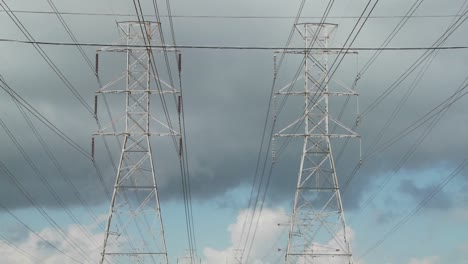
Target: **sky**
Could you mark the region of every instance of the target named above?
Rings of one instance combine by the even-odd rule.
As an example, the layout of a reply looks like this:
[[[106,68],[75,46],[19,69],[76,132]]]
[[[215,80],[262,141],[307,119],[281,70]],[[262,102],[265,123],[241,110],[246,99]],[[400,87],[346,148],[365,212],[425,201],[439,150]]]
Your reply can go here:
[[[468,195],[468,169],[459,165],[467,158],[468,98],[462,96],[440,115],[430,119],[396,142],[392,139],[440,104],[466,83],[468,51],[464,49],[451,49],[432,52],[412,73],[408,69],[426,50],[383,51],[366,72],[361,71],[375,51],[363,50],[346,57],[334,77],[350,87],[360,71],[360,77],[355,87],[359,94],[359,104],[353,99],[345,109],[343,120],[348,126],[354,123],[357,105],[364,114],[356,131],[361,135],[363,162],[356,175],[352,173],[359,159],[359,141],[350,142],[336,163],[339,182],[343,186],[353,176],[342,197],[355,263],[403,263],[412,264],[465,263],[468,258]],[[198,256],[204,264],[231,263],[239,248],[244,221],[252,212],[248,207],[262,136],[266,116],[273,79],[274,50],[237,50],[181,49],[186,135],[195,236]],[[115,176],[112,166],[118,159],[121,147],[115,140],[109,139],[112,162],[108,159],[102,138],[96,138],[96,163],[102,175],[102,182],[92,163],[29,113],[32,122],[63,171],[59,172],[11,98],[4,90],[0,90],[0,118],[3,124],[0,130],[0,160],[11,174],[0,169],[0,251],[3,263],[62,263],[97,263],[109,207],[109,197],[104,189],[112,189]],[[245,1],[200,0],[195,1],[170,1],[177,45],[275,47],[284,47],[302,1],[257,0]],[[98,128],[93,118],[39,55],[32,45],[3,41],[26,39],[6,13],[0,10],[0,76],[11,88],[63,132],[88,152],[91,148],[91,138]],[[429,47],[443,34],[460,10],[467,7],[465,0],[439,1],[380,0],[351,48],[375,48],[381,45],[414,3],[420,3],[414,14],[391,41],[388,47]],[[283,263],[302,145],[300,141],[292,141],[279,158],[270,176],[254,242],[244,250],[249,253],[248,264]],[[169,140],[153,139],[152,143],[168,253],[170,263],[177,263],[188,249],[181,181],[176,154]],[[115,21],[136,20],[133,2],[125,0],[81,1],[53,1],[60,12],[104,13],[109,15],[63,15],[79,42],[109,44],[121,38]],[[89,105],[93,104],[98,84],[94,75],[75,47],[42,45],[43,49]],[[15,12],[19,19],[37,41],[64,42],[71,41],[54,14]],[[339,24],[331,46],[342,47],[368,0],[336,0],[326,22]],[[124,60],[106,54],[100,57],[100,74],[104,83],[124,69]],[[296,57],[287,55],[278,73],[275,91],[291,82],[300,62]],[[328,0],[306,0],[299,22],[319,22]],[[47,1],[5,1],[15,11],[52,11]],[[463,22],[441,46],[466,46],[467,25]],[[280,125],[293,121],[303,101],[288,100],[279,118]],[[373,103],[406,72],[407,77],[373,108]],[[73,237],[89,257],[83,258],[70,243],[63,240],[64,235]],[[168,17],[162,17],[162,26],[167,42],[171,42]],[[345,101],[337,98],[330,107],[331,113],[337,115]],[[122,111],[118,99],[110,99],[111,110],[118,116]],[[152,2],[141,0],[145,15],[153,15]],[[86,55],[94,62],[96,47],[83,47]],[[32,206],[39,205],[53,221],[53,225]],[[342,140],[332,144],[336,156],[344,145]],[[297,33],[292,38],[291,47],[302,47]],[[161,15],[167,14],[165,1],[159,1]],[[8,130],[25,152],[19,151]],[[279,149],[281,142],[275,142],[273,149]],[[22,191],[15,187],[15,182],[24,187]],[[270,154],[264,150],[261,156]]]

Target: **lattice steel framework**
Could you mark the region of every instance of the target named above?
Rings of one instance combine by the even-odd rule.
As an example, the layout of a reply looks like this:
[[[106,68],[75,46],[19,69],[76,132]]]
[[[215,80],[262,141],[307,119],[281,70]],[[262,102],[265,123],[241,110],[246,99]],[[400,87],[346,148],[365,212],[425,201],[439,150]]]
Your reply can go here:
[[[174,94],[180,94],[177,90],[161,80],[154,68],[154,60],[160,50],[148,46],[161,45],[159,39],[159,23],[151,22],[122,22],[117,24],[124,36],[117,44],[125,44],[121,47],[114,46],[102,48],[97,52],[113,52],[124,53],[126,57],[126,69],[122,74],[99,90],[97,94],[121,94],[125,96],[125,113],[119,118],[112,121],[108,128],[103,128],[98,131],[97,135],[115,135],[123,137],[121,153],[118,165],[118,169],[108,217],[100,263],[159,263],[167,264],[168,261],[156,179],[150,139],[151,136],[181,136],[172,127],[157,119],[151,104],[153,95]],[[124,131],[114,131],[120,128]]]
[[[279,90],[278,95],[286,95],[303,96],[305,100],[303,115],[277,133],[275,137],[295,137],[304,139],[301,158],[288,241],[285,258],[285,263],[290,264],[307,263],[322,264],[329,263],[352,263],[352,253],[343,210],[331,144],[331,138],[359,137],[356,133],[329,114],[329,96],[345,96],[358,95],[355,91],[342,85],[335,91],[329,88],[333,82],[329,77],[328,61],[330,56],[339,54],[339,52],[327,50],[331,36],[336,31],[337,25],[333,24],[301,23],[296,25],[296,30],[305,42],[305,49],[301,51],[281,51],[304,56],[304,87],[299,89],[289,85]],[[324,50],[310,50],[311,47],[317,47]]]

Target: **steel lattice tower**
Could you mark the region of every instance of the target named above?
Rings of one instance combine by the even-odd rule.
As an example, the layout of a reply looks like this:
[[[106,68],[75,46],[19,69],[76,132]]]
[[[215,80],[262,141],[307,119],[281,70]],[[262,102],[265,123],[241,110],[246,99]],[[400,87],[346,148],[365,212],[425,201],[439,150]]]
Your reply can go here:
[[[160,50],[149,46],[161,45],[158,37],[160,24],[153,22],[123,22],[117,23],[124,36],[118,45],[102,48],[97,52],[114,52],[126,54],[126,70],[118,77],[100,89],[97,94],[116,94],[125,96],[125,113],[120,119],[112,121],[112,131],[108,131],[109,128],[101,128],[96,135],[114,135],[123,137],[122,146],[104,239],[100,263],[148,263],[167,264],[168,261],[156,179],[150,139],[151,136],[181,136],[172,127],[157,119],[151,104],[153,95],[161,96],[165,94],[179,94],[178,90],[163,82],[154,70],[155,64],[154,59]],[[116,126],[124,131],[119,132],[114,130]]]
[[[329,97],[357,95],[352,89],[340,87],[342,91],[333,91],[328,87],[333,83],[329,79],[328,59],[331,54],[339,54],[339,52],[328,50],[330,38],[338,26],[333,24],[304,23],[295,25],[297,31],[305,42],[305,50],[286,50],[282,52],[304,55],[304,88],[295,90],[287,86],[279,90],[277,94],[284,95],[303,96],[305,101],[304,110],[301,117],[274,135],[278,137],[295,137],[304,139],[301,158],[288,241],[285,258],[285,263],[290,264],[309,263],[320,264],[337,263],[348,264],[352,263],[352,254],[343,209],[330,139],[336,138],[359,137],[356,133],[331,116],[329,112]],[[322,49],[311,51],[310,47]]]

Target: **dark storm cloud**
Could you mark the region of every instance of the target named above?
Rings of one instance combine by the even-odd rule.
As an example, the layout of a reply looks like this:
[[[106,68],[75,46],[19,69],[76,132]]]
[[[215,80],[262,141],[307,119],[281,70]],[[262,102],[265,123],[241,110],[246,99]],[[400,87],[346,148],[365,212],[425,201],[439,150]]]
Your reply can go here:
[[[415,201],[419,202],[432,193],[433,193],[436,187],[432,185],[428,186],[418,187],[413,181],[409,180],[402,180],[399,187],[400,191],[404,194],[410,197]],[[448,209],[453,206],[453,202],[448,194],[443,192],[437,194],[426,207],[437,209]]]
[[[272,52],[183,50],[183,70],[184,96],[192,196],[199,201],[223,196],[229,189],[250,186],[254,173],[272,78]],[[92,118],[61,84],[31,47],[2,44],[10,53],[0,53],[0,58],[5,62],[0,69],[8,83],[63,130],[89,149],[91,134],[98,129]],[[174,19],[178,44],[249,45],[282,46],[287,37],[292,21],[281,20],[225,21]],[[446,51],[438,55],[418,87],[410,97],[398,117],[387,130],[381,143],[406,127],[451,94],[465,76],[467,52],[461,51]],[[466,117],[467,105],[465,100],[455,105],[446,115],[403,167],[409,169],[415,169],[454,165],[466,151],[466,146],[461,143],[468,128]],[[2,92],[0,96],[2,116],[62,199],[68,204],[79,206],[78,200],[48,159],[7,95]],[[108,203],[106,195],[91,164],[42,126],[35,122],[72,181],[91,204]],[[382,179],[382,175],[394,169],[395,165],[422,132],[423,127],[399,143],[365,161],[360,173],[355,176],[343,198],[346,208],[357,208],[363,197],[363,190]],[[414,52],[388,52],[383,54],[359,83],[361,108],[365,108],[407,68],[420,53]],[[91,105],[97,87],[94,78],[74,48],[44,47]],[[288,148],[272,175],[268,199],[272,203],[291,200],[296,183],[300,145],[297,141]],[[1,159],[41,203],[54,207],[58,205],[1,131]],[[182,199],[180,177],[171,144],[156,141],[154,148],[162,199]],[[409,85],[406,81],[392,94],[364,119],[359,130],[363,139],[363,150],[368,149]],[[73,18],[68,19],[79,40],[108,43],[117,39],[113,18]],[[394,45],[415,46],[431,43],[450,21],[444,20],[430,31],[421,30],[422,22],[418,20],[408,24],[395,41]],[[398,20],[371,20],[355,43],[361,46],[378,46]],[[272,5],[266,10],[246,2],[234,5],[224,14],[277,15],[295,15],[296,5]],[[25,23],[39,40],[69,41],[52,15],[46,19],[53,27],[46,29],[35,22],[38,18],[24,15]],[[0,186],[0,198],[11,207],[28,207],[28,203],[3,174]],[[353,142],[336,165],[340,182],[345,182],[357,161],[358,146]],[[97,162],[102,171],[106,187],[111,189],[115,174],[107,159],[102,140],[98,138]],[[173,7],[174,12],[182,14],[217,14],[207,3],[196,5],[184,3]],[[402,13],[407,7],[406,0],[395,3],[385,3],[375,11],[380,15]],[[102,74],[111,76],[121,69],[109,55],[101,60]],[[292,79],[297,66],[291,58],[283,66],[280,84],[285,84]],[[353,25],[352,20],[336,20],[341,25],[335,41],[342,44]],[[22,38],[4,15],[0,17],[2,23],[10,25],[1,37]],[[308,5],[303,12],[304,16],[321,16],[320,9]],[[119,11],[131,12],[131,8],[120,2],[112,6]],[[441,8],[434,3],[424,6],[423,11],[429,13]],[[110,139],[114,160],[118,157],[119,147]],[[366,52],[359,55],[360,66],[372,53]],[[294,113],[286,109],[281,118],[294,118]],[[410,184],[422,197],[427,190]],[[354,5],[348,10],[358,14],[362,6]],[[346,8],[338,5],[334,15],[341,15]],[[447,8],[447,12],[455,13],[453,6],[461,5],[457,2]],[[90,57],[94,55],[94,48],[85,48]],[[63,6],[64,9],[82,10],[74,6]],[[354,79],[341,80],[350,85]],[[345,69],[354,70],[349,62]],[[344,72],[337,77],[350,77]],[[97,6],[98,10],[108,10],[103,6]],[[463,32],[466,26],[462,26],[457,33]],[[464,39],[459,33],[454,39]],[[111,110],[120,111],[114,104]],[[173,153],[166,157],[159,153]],[[235,197],[242,200],[249,197]]]
[[[390,211],[385,211],[377,214],[375,220],[377,224],[386,224],[390,222],[395,219],[398,215],[394,212]]]

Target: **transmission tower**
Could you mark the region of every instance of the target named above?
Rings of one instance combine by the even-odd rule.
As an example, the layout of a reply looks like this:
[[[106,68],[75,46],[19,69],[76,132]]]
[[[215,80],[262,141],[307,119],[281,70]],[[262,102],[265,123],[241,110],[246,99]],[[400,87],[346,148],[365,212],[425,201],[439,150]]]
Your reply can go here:
[[[337,27],[336,24],[301,23],[294,26],[305,43],[305,50],[285,50],[281,52],[297,54],[303,56],[304,87],[296,88],[291,84],[279,90],[277,94],[287,96],[299,96],[304,97],[304,107],[300,117],[275,134],[275,137],[287,137],[304,138],[293,211],[284,263],[290,264],[309,263],[320,264],[337,263],[348,264],[352,263],[352,253],[344,215],[331,144],[331,139],[359,137],[355,132],[348,128],[329,113],[329,97],[334,96],[347,96],[358,95],[351,89],[340,85],[339,92],[329,89],[333,82],[329,77],[329,56],[340,54],[340,52],[328,50],[330,40]],[[310,50],[311,46],[321,50]]]
[[[163,94],[173,94],[180,99],[179,92],[161,79],[156,69],[155,58],[161,50],[149,46],[161,45],[159,35],[160,23],[150,22],[120,22],[118,26],[124,37],[112,46],[99,49],[95,59],[98,65],[98,55],[103,52],[118,53],[125,56],[126,66],[122,74],[97,91],[98,95],[113,94],[125,96],[125,110],[121,117],[113,120],[108,127],[100,128],[96,134],[119,136],[124,139],[121,143],[121,150],[105,233],[100,263],[147,263],[168,264],[167,253],[156,180],[150,136],[168,136],[177,137],[181,136],[172,126],[158,119],[157,111],[151,99],[155,95],[160,96],[161,100],[156,101],[163,103]],[[95,105],[97,113],[97,95]]]

